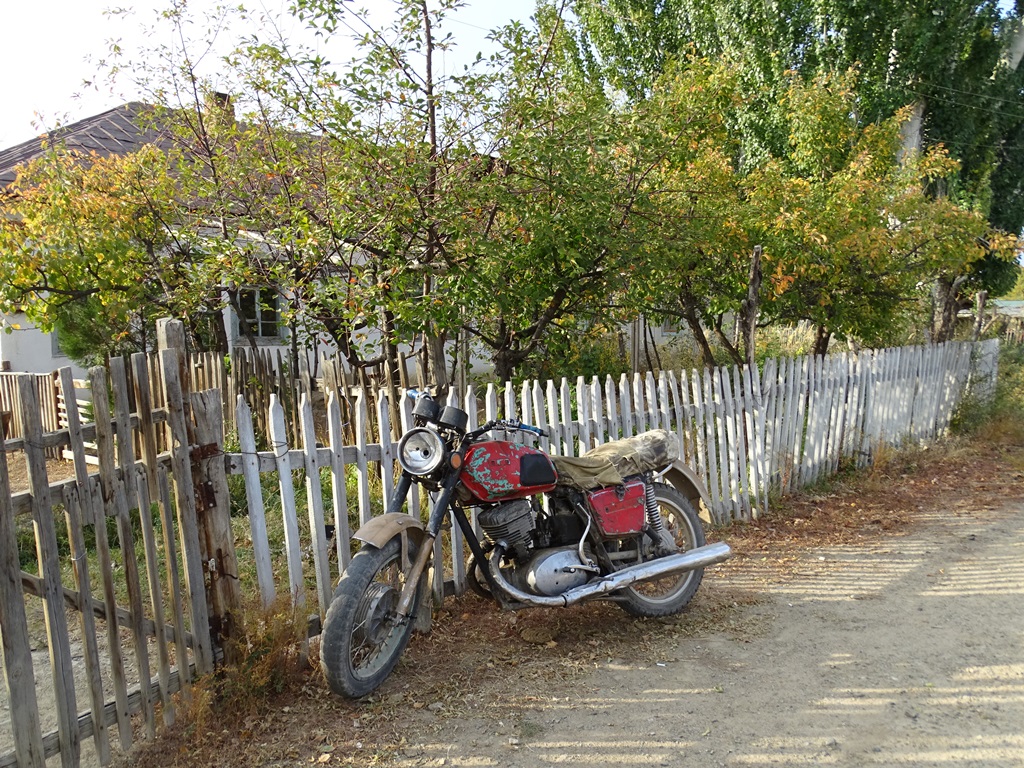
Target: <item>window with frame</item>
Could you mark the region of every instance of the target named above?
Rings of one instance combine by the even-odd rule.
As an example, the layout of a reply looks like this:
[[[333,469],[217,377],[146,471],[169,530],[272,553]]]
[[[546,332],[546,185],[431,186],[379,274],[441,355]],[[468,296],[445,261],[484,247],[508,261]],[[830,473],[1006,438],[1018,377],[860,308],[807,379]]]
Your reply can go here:
[[[280,338],[280,316],[277,292],[271,288],[264,288],[241,289],[238,294],[238,304],[242,316],[248,324],[253,335],[257,338]],[[240,335],[243,330],[239,327]]]

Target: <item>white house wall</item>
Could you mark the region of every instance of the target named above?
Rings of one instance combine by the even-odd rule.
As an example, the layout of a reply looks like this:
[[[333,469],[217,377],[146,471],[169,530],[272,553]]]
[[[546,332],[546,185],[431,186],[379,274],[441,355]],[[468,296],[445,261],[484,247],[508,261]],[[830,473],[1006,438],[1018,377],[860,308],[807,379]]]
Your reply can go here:
[[[0,335],[0,366],[5,371],[35,373],[48,373],[62,367],[71,366],[75,378],[84,378],[87,372],[59,350],[54,334],[41,332],[21,313],[11,315],[3,315],[4,330]]]

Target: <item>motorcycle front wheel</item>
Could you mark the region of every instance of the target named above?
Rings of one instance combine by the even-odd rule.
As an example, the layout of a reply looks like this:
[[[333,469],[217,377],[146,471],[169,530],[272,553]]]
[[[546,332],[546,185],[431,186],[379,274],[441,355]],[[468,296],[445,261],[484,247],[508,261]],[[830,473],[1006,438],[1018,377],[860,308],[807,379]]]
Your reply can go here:
[[[639,617],[659,617],[673,615],[683,611],[695,594],[703,578],[703,568],[632,585],[619,593],[619,604],[628,614]],[[663,483],[654,483],[655,494],[666,529],[677,545],[679,553],[702,546],[706,543],[702,524],[697,512],[688,498],[673,487]]]
[[[401,540],[395,536],[382,548],[366,545],[354,556],[340,579],[325,618],[321,637],[320,664],[330,687],[336,694],[350,698],[359,698],[369,694],[381,685],[394,668],[408,643],[412,628],[412,622],[421,598],[421,589],[417,589],[410,616],[400,621],[395,612],[406,579],[402,571]]]

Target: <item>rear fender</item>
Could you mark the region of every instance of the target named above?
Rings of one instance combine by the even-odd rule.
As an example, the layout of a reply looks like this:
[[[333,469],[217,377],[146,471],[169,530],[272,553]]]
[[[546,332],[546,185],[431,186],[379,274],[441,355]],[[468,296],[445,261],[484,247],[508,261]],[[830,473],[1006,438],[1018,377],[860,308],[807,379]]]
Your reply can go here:
[[[661,478],[674,487],[687,497],[705,520],[711,521],[710,512],[712,508],[710,496],[704,483],[693,469],[681,461],[676,461]],[[704,510],[701,510],[701,502],[703,502]]]

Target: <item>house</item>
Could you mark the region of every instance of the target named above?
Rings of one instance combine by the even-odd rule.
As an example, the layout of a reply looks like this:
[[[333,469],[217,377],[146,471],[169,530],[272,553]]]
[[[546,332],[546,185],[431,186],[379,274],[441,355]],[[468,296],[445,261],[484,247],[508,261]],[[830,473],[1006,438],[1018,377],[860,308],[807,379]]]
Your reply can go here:
[[[86,156],[95,153],[103,157],[134,152],[147,145],[168,149],[174,143],[171,136],[154,128],[151,119],[153,107],[140,102],[130,102],[96,115],[91,116],[12,147],[0,151],[0,199],[11,194],[10,185],[15,181],[18,167],[41,155],[55,142],[59,142],[69,150]],[[61,351],[56,332],[47,334],[34,327],[22,313],[0,316],[0,370],[44,373],[72,363]],[[239,304],[258,345],[285,349],[288,343],[287,328],[281,323],[276,294],[272,289],[242,289],[239,296]],[[229,346],[247,344],[240,333],[238,319],[230,308],[224,308],[224,324]],[[73,365],[77,375],[85,372]]]

